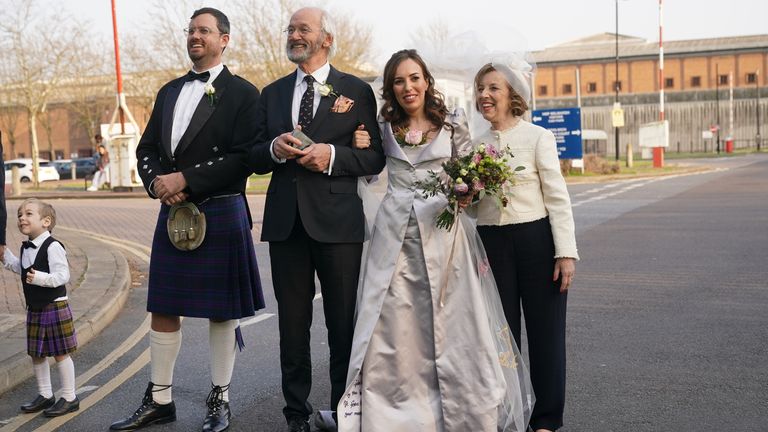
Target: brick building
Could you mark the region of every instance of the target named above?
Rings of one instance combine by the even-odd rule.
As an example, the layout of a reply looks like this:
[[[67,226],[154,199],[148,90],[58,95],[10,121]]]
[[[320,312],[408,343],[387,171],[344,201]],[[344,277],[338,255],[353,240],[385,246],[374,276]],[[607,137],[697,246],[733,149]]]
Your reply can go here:
[[[718,106],[720,111],[720,128],[723,139],[730,135],[740,147],[754,145],[758,121],[757,98],[760,93],[760,121],[763,126],[768,115],[768,35],[760,35],[664,42],[664,76],[660,83],[658,74],[659,54],[658,42],[624,35],[618,35],[618,80],[616,76],[616,34],[604,33],[562,44],[533,53],[537,66],[534,84],[535,104],[537,109],[576,106],[578,95],[582,107],[584,128],[605,130],[609,143],[614,141],[609,111],[615,99],[615,85],[619,87],[619,99],[626,113],[626,127],[620,130],[622,143],[637,142],[637,132],[640,124],[658,120],[659,86],[664,85],[666,118],[670,121],[670,150],[695,151],[713,148],[711,143],[704,141],[701,132],[716,123]],[[733,81],[733,105],[730,100],[730,76]],[[613,154],[609,145],[605,152]]]

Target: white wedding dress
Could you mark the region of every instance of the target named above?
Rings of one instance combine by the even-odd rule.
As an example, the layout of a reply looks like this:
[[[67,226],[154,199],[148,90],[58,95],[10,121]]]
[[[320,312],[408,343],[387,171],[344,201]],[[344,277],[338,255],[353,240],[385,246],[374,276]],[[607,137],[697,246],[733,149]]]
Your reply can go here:
[[[425,199],[413,183],[427,178],[429,171],[439,172],[452,153],[469,150],[471,145],[464,114],[460,111],[448,117],[455,130],[443,128],[432,141],[422,146],[401,148],[395,140],[389,123],[380,123],[384,149],[387,156],[388,188],[377,213],[361,275],[356,325],[346,391],[338,407],[339,431],[370,432],[382,431],[415,432],[441,431],[464,432],[525,431],[534,403],[527,371],[507,327],[492,274],[471,218],[462,212],[451,231],[435,227],[436,216],[448,205],[443,195]]]

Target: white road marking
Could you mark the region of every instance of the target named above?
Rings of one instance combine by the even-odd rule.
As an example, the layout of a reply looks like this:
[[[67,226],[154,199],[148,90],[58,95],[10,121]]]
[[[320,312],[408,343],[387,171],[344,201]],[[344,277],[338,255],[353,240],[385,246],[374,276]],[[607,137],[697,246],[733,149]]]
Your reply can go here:
[[[728,170],[728,168],[718,168],[710,171],[701,171],[689,173],[685,173],[662,176],[621,181],[590,189],[586,191],[575,194],[571,197],[576,198],[617,188],[617,190],[613,190],[590,197],[583,200],[576,200],[572,202],[572,207],[577,207],[588,203],[602,200],[654,182],[675,178],[694,175],[708,174],[714,172]]]
[[[275,314],[268,313],[264,313],[252,318],[250,318],[246,320],[241,322],[240,325],[241,328],[249,326],[265,320],[275,316]]]

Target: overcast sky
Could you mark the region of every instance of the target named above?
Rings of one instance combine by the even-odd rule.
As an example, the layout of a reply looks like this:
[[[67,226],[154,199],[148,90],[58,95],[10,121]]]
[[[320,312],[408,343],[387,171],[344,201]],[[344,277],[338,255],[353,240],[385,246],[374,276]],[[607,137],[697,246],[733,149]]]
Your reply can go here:
[[[375,59],[387,59],[392,52],[406,47],[415,28],[439,19],[459,31],[473,30],[479,33],[489,48],[503,48],[509,40],[518,45],[523,38],[529,50],[535,50],[591,35],[615,30],[615,0],[536,0],[525,2],[513,0],[328,0],[311,4],[349,13],[372,28],[376,48]],[[733,0],[718,2],[710,0],[664,0],[664,40],[675,40],[758,34],[768,34],[768,0]],[[640,37],[653,41],[658,41],[659,10],[658,0],[619,0],[619,33]],[[65,0],[64,5],[76,15],[90,20],[98,34],[111,38],[111,0]],[[120,33],[127,32],[145,19],[145,11],[152,7],[154,0],[116,0]],[[198,4],[216,7],[227,13],[227,0],[209,0]],[[233,37],[237,36],[237,22],[233,20]],[[59,0],[43,0],[52,4],[62,4]],[[287,23],[275,23],[281,27]],[[187,23],[181,22],[179,29]]]

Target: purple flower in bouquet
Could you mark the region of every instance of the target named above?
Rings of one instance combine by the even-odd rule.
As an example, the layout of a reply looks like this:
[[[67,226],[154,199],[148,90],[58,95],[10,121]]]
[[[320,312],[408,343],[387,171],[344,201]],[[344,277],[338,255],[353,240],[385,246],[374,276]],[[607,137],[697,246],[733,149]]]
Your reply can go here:
[[[465,183],[459,183],[457,182],[454,186],[454,192],[459,195],[464,195],[468,193],[469,191],[469,187],[470,186]]]
[[[479,178],[475,178],[472,182],[472,188],[474,192],[478,192],[485,189],[485,185]]]
[[[493,158],[495,159],[499,157],[500,154],[499,153],[493,145],[486,145],[485,149],[487,154]]]

